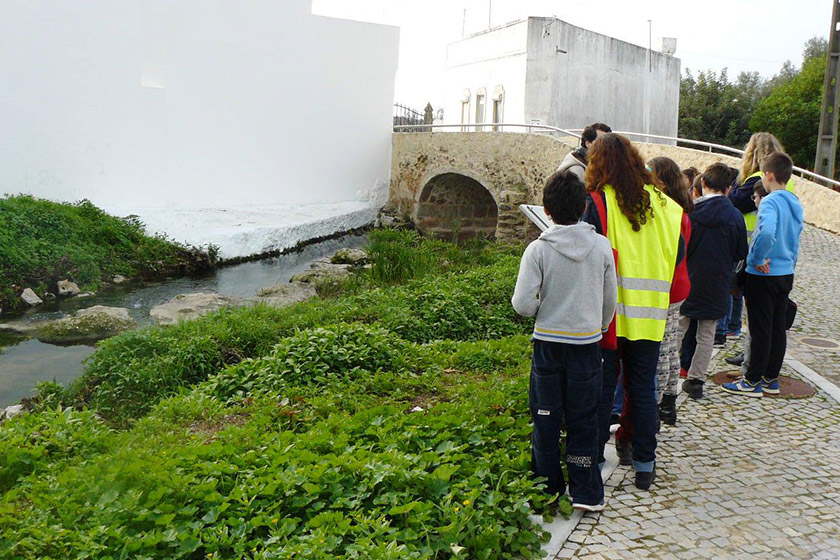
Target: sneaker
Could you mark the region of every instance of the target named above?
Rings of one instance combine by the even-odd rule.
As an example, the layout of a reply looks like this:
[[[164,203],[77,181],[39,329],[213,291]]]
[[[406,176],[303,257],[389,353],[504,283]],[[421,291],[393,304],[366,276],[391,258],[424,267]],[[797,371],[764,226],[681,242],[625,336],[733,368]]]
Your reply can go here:
[[[605,502],[603,500],[598,504],[587,504],[574,501],[572,507],[577,510],[581,510],[585,512],[599,512],[604,510],[605,506]]]
[[[682,390],[687,393],[690,398],[695,399],[701,399],[703,396],[703,388],[704,382],[697,380],[685,380],[682,385]]]
[[[649,472],[643,472],[637,471],[635,474],[635,485],[638,489],[643,490],[648,490],[654,481],[655,481],[656,475],[655,465],[653,470]]]
[[[737,330],[728,331],[726,334],[727,337],[730,337],[736,339],[741,337],[743,332],[739,329],[735,329]]]
[[[743,364],[744,360],[744,354],[742,353],[735,356],[725,358],[724,361],[728,364],[734,366],[739,367]]]
[[[762,397],[763,393],[762,385],[761,381],[752,383],[745,378],[736,382],[728,383],[724,383],[721,387],[723,391],[734,394],[739,394],[751,397]]]
[[[721,347],[725,346],[726,342],[726,335],[724,334],[715,334],[714,339],[713,346],[716,347]]]
[[[762,377],[761,384],[761,388],[763,393],[773,395],[777,395],[780,393],[779,386],[778,378],[770,380],[766,378]]]
[[[674,426],[676,422],[677,413],[675,403],[676,399],[676,395],[663,395],[661,403],[659,405],[659,417],[662,423]]]
[[[629,466],[633,464],[632,453],[633,455],[633,450],[632,443],[624,443],[617,441],[616,444],[616,450],[618,457],[619,461],[619,465],[625,466]]]
[[[613,413],[610,418],[610,426],[609,430],[610,434],[616,433],[620,426],[619,419],[619,415]]]
[[[686,369],[682,368],[680,368],[680,370],[679,377],[683,379],[687,378],[688,373]]]

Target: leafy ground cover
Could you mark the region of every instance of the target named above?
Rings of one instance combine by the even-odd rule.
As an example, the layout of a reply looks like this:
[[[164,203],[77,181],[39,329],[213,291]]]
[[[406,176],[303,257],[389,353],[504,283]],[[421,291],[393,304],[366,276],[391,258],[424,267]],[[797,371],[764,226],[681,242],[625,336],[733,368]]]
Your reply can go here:
[[[0,464],[0,558],[536,558],[545,535],[529,517],[546,506],[540,481],[531,479],[527,395],[530,325],[517,321],[508,309],[516,261],[514,251],[487,246],[462,249],[398,235],[389,243],[413,243],[415,252],[434,251],[439,266],[376,279],[358,278],[336,297],[283,310],[259,308],[224,311],[198,321],[122,335],[99,346],[83,382],[67,393],[54,386],[43,386],[42,410],[0,426],[0,455],[14,458]],[[143,355],[168,371],[170,387],[145,381]],[[88,411],[61,406],[86,393]],[[132,407],[133,398],[151,399],[142,409]],[[119,395],[121,374],[133,388]]]
[[[32,288],[42,299],[48,291],[54,292],[56,283],[64,278],[75,281],[83,291],[97,290],[103,281],[116,275],[128,277],[161,275],[169,272],[194,270],[209,265],[207,257],[161,238],[145,235],[141,224],[135,220],[117,218],[109,215],[86,200],[72,205],[36,199],[30,196],[13,196],[0,199],[0,309],[7,312],[19,309],[22,304],[19,297],[24,288]]]

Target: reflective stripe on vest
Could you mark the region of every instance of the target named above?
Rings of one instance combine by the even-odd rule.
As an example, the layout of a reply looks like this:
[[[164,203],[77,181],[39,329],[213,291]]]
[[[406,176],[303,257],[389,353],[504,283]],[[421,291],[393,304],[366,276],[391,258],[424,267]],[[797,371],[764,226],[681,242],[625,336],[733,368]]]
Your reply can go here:
[[[632,340],[646,340],[661,341],[664,334],[668,308],[670,303],[670,289],[678,251],[683,211],[677,203],[649,185],[644,185],[650,196],[653,214],[638,232],[633,231],[632,226],[619,208],[613,187],[607,185],[604,190],[607,207],[607,236],[612,246],[618,253],[617,267],[618,283],[618,303],[616,313],[616,335]]]
[[[747,239],[749,240],[755,228],[757,220],[757,210],[744,214],[747,235]],[[792,176],[786,184],[786,190],[792,193],[795,193],[795,185]],[[744,182],[748,179],[755,177],[763,177],[763,172],[758,171],[746,178]]]

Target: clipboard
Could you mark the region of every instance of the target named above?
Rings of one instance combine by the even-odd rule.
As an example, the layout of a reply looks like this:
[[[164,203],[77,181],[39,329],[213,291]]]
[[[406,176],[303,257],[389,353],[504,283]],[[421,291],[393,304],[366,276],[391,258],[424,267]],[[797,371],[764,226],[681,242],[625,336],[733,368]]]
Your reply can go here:
[[[540,205],[533,205],[521,204],[519,207],[520,211],[534,223],[541,231],[545,231],[553,225],[544,211],[544,207]]]

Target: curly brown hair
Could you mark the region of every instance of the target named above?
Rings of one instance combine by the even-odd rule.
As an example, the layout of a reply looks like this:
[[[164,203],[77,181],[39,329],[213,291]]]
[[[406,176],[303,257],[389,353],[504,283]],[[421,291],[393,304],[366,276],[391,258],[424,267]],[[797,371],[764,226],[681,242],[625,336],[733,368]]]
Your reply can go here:
[[[646,224],[649,216],[653,218],[654,213],[651,204],[650,195],[644,186],[653,183],[651,175],[648,171],[640,154],[627,138],[614,133],[607,133],[597,138],[588,150],[588,163],[585,175],[585,182],[588,192],[601,192],[607,184],[612,186],[616,193],[616,199],[620,209],[630,222],[634,231],[639,231],[642,225]]]
[[[659,156],[652,159],[648,162],[654,183],[658,188],[681,206],[686,213],[692,212],[694,208],[694,203],[689,193],[689,187],[687,178],[680,170],[679,166],[671,158]]]

